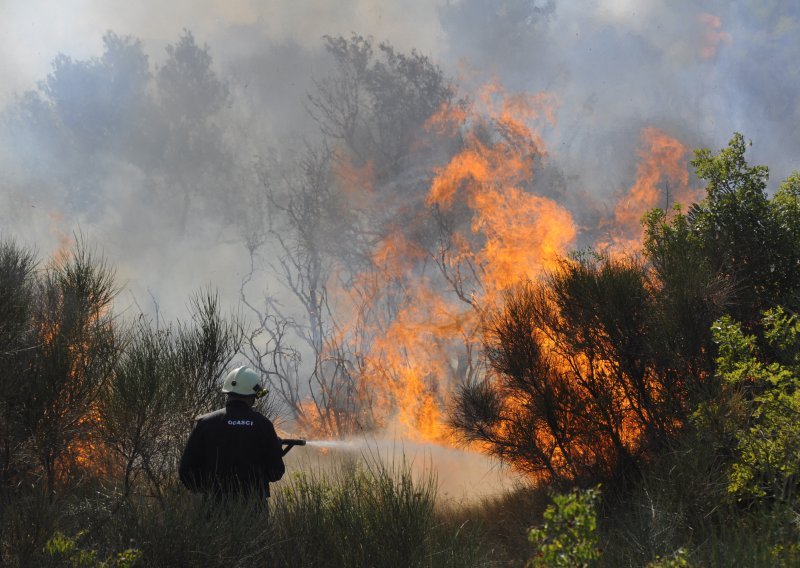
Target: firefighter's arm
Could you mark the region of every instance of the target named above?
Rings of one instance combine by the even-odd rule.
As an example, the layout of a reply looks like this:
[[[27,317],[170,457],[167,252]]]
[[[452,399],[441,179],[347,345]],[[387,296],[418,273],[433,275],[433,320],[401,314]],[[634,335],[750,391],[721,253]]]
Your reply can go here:
[[[271,423],[267,423],[266,465],[268,479],[273,482],[279,480],[285,472],[285,466],[283,460],[283,454],[281,442],[276,433],[274,427]]]
[[[198,492],[202,491],[202,433],[198,423],[196,423],[190,435],[180,461],[179,470],[179,476],[181,481],[186,488],[192,492]]]

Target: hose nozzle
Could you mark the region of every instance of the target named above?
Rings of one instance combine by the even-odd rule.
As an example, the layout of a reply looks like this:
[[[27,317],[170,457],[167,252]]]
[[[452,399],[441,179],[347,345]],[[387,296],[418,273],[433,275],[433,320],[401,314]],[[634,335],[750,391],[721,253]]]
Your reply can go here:
[[[292,439],[286,438],[281,440],[281,445],[287,447],[283,448],[282,455],[286,455],[294,446],[306,446],[306,440],[302,439]]]

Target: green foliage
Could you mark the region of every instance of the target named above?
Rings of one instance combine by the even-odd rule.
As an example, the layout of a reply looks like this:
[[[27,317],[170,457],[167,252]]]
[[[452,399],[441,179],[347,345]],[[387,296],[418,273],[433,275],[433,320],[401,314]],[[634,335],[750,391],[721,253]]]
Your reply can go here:
[[[700,149],[693,162],[699,178],[707,182],[707,196],[685,214],[677,207],[672,217],[657,209],[646,216],[645,264],[633,259],[613,259],[594,254],[577,255],[540,283],[525,283],[508,293],[501,308],[485,313],[483,328],[485,349],[492,373],[486,380],[464,384],[458,393],[451,423],[470,439],[486,444],[491,452],[524,471],[547,479],[596,481],[624,477],[645,459],[669,447],[691,416],[720,431],[716,444],[725,447],[738,434],[711,416],[741,412],[733,399],[720,400],[720,377],[714,373],[716,349],[711,330],[714,321],[728,311],[748,329],[755,327],[761,311],[798,296],[800,256],[798,210],[800,175],[791,177],[772,200],[766,194],[767,168],[746,164],[744,138],[736,133],[729,146],[716,154]]]
[[[698,150],[692,163],[699,178],[707,182],[707,195],[701,202],[691,208],[688,215],[688,224],[694,236],[694,243],[714,272],[727,279],[731,285],[730,313],[738,320],[746,324],[757,319],[762,311],[796,298],[800,282],[797,278],[800,255],[798,236],[797,210],[798,178],[796,173],[784,183],[776,196],[770,199],[765,191],[769,168],[765,166],[748,166],[745,157],[746,146],[743,135],[736,133],[726,148],[714,155],[709,149]]]
[[[644,218],[645,232],[643,247],[654,277],[655,292],[653,301],[659,323],[653,330],[655,334],[652,343],[664,365],[673,367],[678,374],[689,374],[698,379],[708,377],[713,366],[713,344],[710,329],[712,322],[723,314],[731,293],[730,286],[725,279],[716,273],[698,245],[698,238],[680,207],[676,205],[671,217],[658,208],[652,211]],[[701,391],[712,387],[705,380],[694,380],[689,391],[695,400],[709,397]]]
[[[747,165],[744,138],[738,133],[721,152],[698,151],[693,162],[699,178],[707,183],[707,197],[686,212],[678,206],[670,213],[655,209],[645,217],[644,265],[583,254],[544,283],[523,285],[506,297],[502,308],[484,319],[487,356],[493,373],[488,380],[464,386],[459,393],[452,423],[470,438],[485,443],[495,455],[547,480],[600,479],[615,471],[622,471],[608,500],[608,548],[600,562],[609,565],[793,565],[798,534],[793,508],[800,472],[799,326],[793,312],[775,307],[782,304],[796,309],[800,296],[800,174],[794,173],[771,199],[766,193],[767,167]],[[635,446],[625,446],[632,430],[642,433]]]
[[[600,496],[598,489],[591,489],[553,496],[553,503],[544,512],[545,523],[540,527],[532,529],[529,534],[529,540],[537,547],[537,555],[526,566],[530,568],[548,568],[561,567],[568,568],[587,567],[593,565],[601,556],[597,526],[596,506]]]
[[[561,482],[616,477],[611,513],[601,524],[605,551],[600,554],[595,490],[556,496],[544,516],[544,525],[529,532],[539,554],[530,566],[631,565],[797,565],[797,484],[800,477],[800,321],[790,309],[771,308],[779,301],[796,308],[800,286],[800,174],[793,174],[770,200],[765,194],[766,168],[747,166],[743,139],[737,135],[719,155],[701,150],[693,163],[709,187],[706,199],[687,213],[654,211],[646,218],[645,262],[588,255],[574,258],[543,282],[519,287],[495,314],[486,314],[486,344],[493,375],[486,381],[463,387],[454,421],[470,438],[488,443],[494,453],[529,473]],[[35,255],[11,242],[0,243],[0,351],[2,472],[0,562],[10,565],[132,566],[138,562],[154,566],[193,565],[424,566],[478,566],[488,557],[487,528],[479,523],[440,515],[432,480],[414,480],[406,469],[374,463],[345,466],[333,473],[294,475],[275,488],[268,517],[261,502],[224,507],[187,496],[174,487],[174,463],[193,415],[215,405],[218,380],[242,341],[236,317],[222,317],[213,293],[194,298],[192,321],[157,327],[143,318],[127,329],[112,315],[113,271],[83,245],[39,269]],[[358,83],[396,118],[402,107],[379,86],[405,82],[424,61],[383,50],[377,60],[363,40],[332,42],[350,71],[375,73]],[[113,466],[109,472],[90,471],[76,459],[81,447],[102,447]],[[76,494],[76,486],[100,481],[117,486],[108,497]],[[186,38],[184,64],[207,65],[208,55]],[[116,48],[136,65],[136,47],[120,39]],[[63,60],[60,78],[82,73],[80,66]],[[394,153],[393,147],[366,144],[375,152]],[[370,133],[361,129],[352,142],[363,144]],[[443,82],[431,87],[449,97]],[[214,101],[224,104],[221,86]],[[385,124],[386,134],[401,125]]]
[[[800,474],[800,369],[800,323],[796,314],[790,314],[781,308],[776,308],[765,313],[763,321],[765,347],[760,348],[754,335],[746,335],[739,324],[728,317],[719,320],[714,329],[715,338],[719,343],[718,373],[729,387],[741,395],[744,421],[737,424],[739,441],[730,476],[729,491],[739,499],[769,497],[784,501],[790,500],[795,496]]]
[[[469,531],[460,531],[457,526],[440,526],[435,515],[435,481],[431,476],[415,482],[407,464],[387,465],[375,459],[362,463],[344,463],[324,478],[300,473],[292,476],[289,485],[284,485],[276,496],[272,513],[275,520],[276,538],[286,539],[290,546],[275,550],[275,561],[280,565],[325,566],[453,566],[473,564],[479,557],[478,544]]]
[[[800,540],[800,533],[795,503],[759,500],[745,507],[731,499],[728,491],[730,455],[714,445],[705,431],[695,429],[693,423],[669,453],[663,454],[643,468],[641,477],[623,489],[606,496],[601,528],[604,551],[600,565],[612,568],[623,566],[645,566],[655,561],[667,562],[674,558],[676,551],[683,548],[685,560],[692,566],[798,566],[797,545]]]
[[[692,566],[688,558],[687,550],[683,548],[680,548],[669,556],[664,558],[658,557],[647,565],[647,568],[691,568]]]
[[[800,276],[800,228],[800,180],[800,172],[795,171],[781,184],[771,202],[774,218],[778,231],[783,236],[783,240],[780,244],[783,253],[790,261],[787,266],[782,267],[785,272],[785,278],[790,281],[796,282]],[[784,299],[792,305],[797,305],[800,301],[795,284],[793,293]]]
[[[83,530],[74,537],[69,537],[57,531],[47,542],[44,547],[44,555],[53,563],[60,566],[69,566],[73,568],[134,568],[141,557],[141,551],[137,549],[127,549],[109,557],[103,560],[99,560],[97,551],[84,549],[79,546],[79,542],[87,533]]]
[[[772,199],[766,193],[768,170],[765,166],[749,166],[745,158],[746,145],[743,135],[736,133],[726,148],[715,154],[707,149],[698,150],[692,163],[699,178],[707,183],[705,199],[691,206],[685,215],[678,206],[671,216],[656,208],[645,217],[644,251],[656,274],[659,287],[658,302],[672,326],[665,329],[664,344],[679,357],[690,356],[684,363],[691,368],[701,364],[709,370],[714,364],[709,332],[712,322],[728,312],[748,329],[759,319],[761,312],[778,305],[796,305],[800,295],[800,204],[800,174],[795,173],[782,184]],[[712,381],[705,385],[705,400],[715,397],[716,382]]]
[[[281,481],[274,489],[267,512],[264,502],[256,500],[240,500],[220,504],[181,492],[167,492],[163,503],[151,498],[132,495],[116,503],[114,510],[97,520],[92,536],[93,542],[103,543],[103,549],[111,549],[119,543],[132,542],[142,551],[141,564],[148,566],[174,566],[178,565],[220,567],[264,565],[270,566],[339,567],[368,566],[372,568],[482,566],[486,556],[480,531],[464,522],[441,517],[435,509],[436,494],[434,479],[428,475],[414,480],[407,465],[387,465],[374,460],[363,462],[344,462],[323,470],[307,469]]]
[[[83,550],[78,547],[77,540],[84,536],[85,533],[78,533],[74,538],[64,536],[61,532],[56,532],[48,541],[44,547],[45,554],[54,560],[58,561],[62,561],[74,567],[92,567],[97,565],[96,552]]]

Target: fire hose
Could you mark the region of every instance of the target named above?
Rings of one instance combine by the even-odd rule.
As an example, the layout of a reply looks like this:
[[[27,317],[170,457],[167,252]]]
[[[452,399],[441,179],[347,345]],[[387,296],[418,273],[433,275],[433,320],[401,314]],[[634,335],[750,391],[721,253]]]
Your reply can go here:
[[[306,440],[300,439],[293,439],[285,438],[281,440],[281,446],[286,446],[282,451],[282,455],[286,455],[294,446],[306,446]]]

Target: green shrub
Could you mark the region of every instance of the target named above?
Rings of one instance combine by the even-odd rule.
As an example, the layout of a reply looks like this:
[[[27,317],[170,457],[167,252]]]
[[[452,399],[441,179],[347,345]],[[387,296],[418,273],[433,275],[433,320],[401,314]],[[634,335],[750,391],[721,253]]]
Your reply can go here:
[[[69,537],[57,531],[46,543],[43,551],[47,560],[57,566],[69,566],[73,568],[134,568],[141,556],[141,551],[136,549],[128,549],[99,561],[97,550],[85,549],[79,546],[79,541],[86,535],[85,531],[80,532],[74,537]]]
[[[738,445],[729,478],[729,492],[740,500],[768,497],[783,501],[790,501],[795,495],[800,475],[800,369],[800,323],[796,315],[790,315],[780,307],[765,313],[762,321],[765,346],[759,346],[755,336],[745,334],[740,325],[727,316],[715,323],[714,334],[719,344],[718,373],[731,392],[729,396],[738,397],[743,410],[741,423],[733,425],[738,428]]]
[[[343,462],[323,476],[310,473],[295,473],[274,497],[271,512],[274,542],[281,543],[271,548],[271,565],[288,566],[353,566],[388,567],[469,566],[481,562],[480,541],[472,530],[464,530],[462,526],[440,522],[435,510],[436,498],[436,480],[431,476],[415,480],[407,463],[386,465],[378,459],[368,459],[363,462]]]
[[[135,493],[93,496],[68,508],[70,513],[57,525],[64,535],[77,534],[76,527],[89,527],[85,534],[75,538],[73,548],[66,537],[52,541],[61,563],[74,561],[93,562],[124,546],[141,550],[140,564],[150,567],[194,566],[225,567],[264,565],[274,567],[387,567],[452,568],[484,565],[487,555],[479,525],[440,514],[436,508],[436,484],[433,476],[414,477],[408,464],[387,465],[375,459],[334,464],[325,470],[309,468],[289,476],[274,486],[267,511],[262,501],[234,501],[220,504],[172,486],[158,498]]]
[[[537,556],[527,564],[527,568],[545,568],[562,567],[566,568],[587,567],[594,564],[600,557],[601,552],[597,530],[596,506],[599,499],[599,491],[595,489],[573,492],[553,496],[553,503],[544,512],[545,523],[540,527],[532,529],[529,534],[529,539],[537,548]]]
[[[647,565],[647,568],[691,568],[692,566],[688,559],[688,554],[685,548],[680,548],[669,556],[665,558],[658,557]]]

